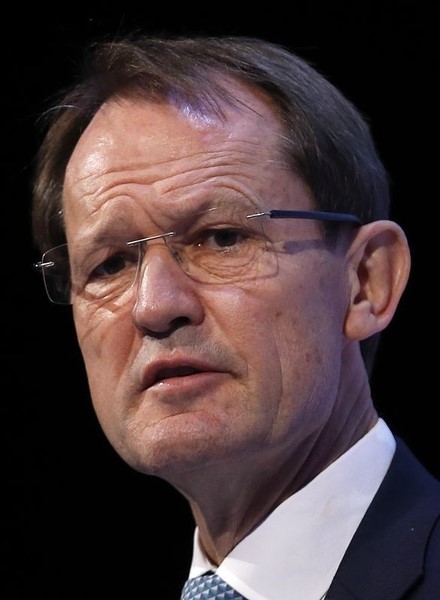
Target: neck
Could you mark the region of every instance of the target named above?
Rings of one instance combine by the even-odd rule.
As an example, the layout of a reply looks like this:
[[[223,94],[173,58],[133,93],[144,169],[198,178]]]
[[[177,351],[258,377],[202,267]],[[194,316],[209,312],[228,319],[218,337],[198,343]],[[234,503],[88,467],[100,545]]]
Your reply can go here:
[[[371,398],[369,386],[365,371],[352,368],[345,372],[349,374],[340,385],[327,419],[321,419],[315,429],[311,429],[308,436],[301,436],[303,429],[300,424],[297,432],[291,432],[281,443],[275,444],[271,442],[251,449],[242,450],[241,454],[219,461],[210,467],[193,470],[183,483],[174,484],[189,501],[194,518],[199,530],[201,545],[213,564],[219,565],[234,547],[266,518],[280,504],[305,486],[355,444],[376,424],[378,417]]]
[[[353,432],[353,437],[342,442],[342,436],[331,443],[317,438],[305,441],[302,448],[298,448],[295,454],[284,460],[283,465],[279,459],[266,459],[260,462],[256,457],[251,463],[254,468],[245,470],[235,481],[231,476],[231,471],[227,472],[228,477],[222,476],[223,470],[217,472],[215,481],[205,479],[192,487],[192,495],[185,494],[189,501],[194,518],[199,531],[201,545],[210,561],[215,565],[219,565],[235,546],[254,529],[280,504],[305,486],[329,465],[359,440],[378,421],[375,413],[370,415],[363,428],[359,423]]]

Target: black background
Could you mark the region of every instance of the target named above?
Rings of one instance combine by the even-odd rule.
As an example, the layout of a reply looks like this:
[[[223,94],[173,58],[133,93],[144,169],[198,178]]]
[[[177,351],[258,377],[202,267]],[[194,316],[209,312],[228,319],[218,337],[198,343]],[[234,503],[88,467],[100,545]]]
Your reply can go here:
[[[393,181],[393,217],[404,227],[413,250],[413,272],[395,319],[384,334],[372,383],[377,406],[395,432],[401,435],[433,474],[440,475],[437,405],[438,335],[438,226],[439,170],[438,129],[439,19],[435,2],[412,1],[371,3],[334,1],[321,5],[314,3],[265,4],[259,8],[221,5],[152,7],[144,3],[74,3],[35,7],[9,6],[9,17],[3,20],[2,43],[2,185],[1,218],[2,272],[2,323],[1,356],[4,372],[1,416],[3,500],[0,564],[8,570],[0,579],[1,598],[63,599],[112,597],[177,600],[190,560],[193,523],[186,503],[165,481],[142,477],[127,467],[110,448],[94,418],[68,308],[55,307],[47,302],[39,276],[32,270],[32,262],[38,258],[31,241],[29,212],[32,163],[39,140],[37,118],[57,90],[71,82],[85,45],[97,39],[108,38],[136,27],[154,33],[219,33],[257,35],[286,45],[312,62],[362,110],[369,120],[382,157]],[[162,578],[164,586],[161,596],[151,578],[155,573]]]

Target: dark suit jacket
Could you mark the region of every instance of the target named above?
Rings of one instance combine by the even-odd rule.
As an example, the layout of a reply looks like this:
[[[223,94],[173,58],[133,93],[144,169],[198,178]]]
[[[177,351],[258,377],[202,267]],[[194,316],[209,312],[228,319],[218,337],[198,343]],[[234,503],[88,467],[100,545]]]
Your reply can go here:
[[[396,452],[386,476],[345,553],[325,600],[440,600],[440,482],[430,475],[401,440],[397,439]]]

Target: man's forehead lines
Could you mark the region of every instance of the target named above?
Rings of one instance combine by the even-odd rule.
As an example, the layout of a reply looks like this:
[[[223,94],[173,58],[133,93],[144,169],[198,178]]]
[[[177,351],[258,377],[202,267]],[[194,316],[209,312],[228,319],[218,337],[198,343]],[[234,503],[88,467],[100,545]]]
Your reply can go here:
[[[106,214],[101,216],[96,227],[87,227],[86,237],[92,236],[96,240],[104,240],[109,236],[109,232],[116,234],[149,226],[157,226],[171,222],[180,221],[201,215],[213,209],[221,209],[222,214],[238,211],[253,211],[261,206],[257,199],[251,198],[236,191],[236,190],[211,190],[207,193],[183,200],[155,205],[147,202],[141,209],[137,208],[133,209],[128,205],[124,207],[119,204],[115,205],[114,211],[108,203]]]

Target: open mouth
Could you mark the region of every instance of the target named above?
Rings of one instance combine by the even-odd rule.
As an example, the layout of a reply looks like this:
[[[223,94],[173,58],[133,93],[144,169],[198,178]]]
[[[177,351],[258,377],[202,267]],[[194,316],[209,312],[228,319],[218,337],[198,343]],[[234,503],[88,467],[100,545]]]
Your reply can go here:
[[[187,377],[199,373],[204,372],[199,369],[189,366],[180,366],[180,367],[160,369],[156,374],[153,383],[153,385],[159,382],[172,378]]]

